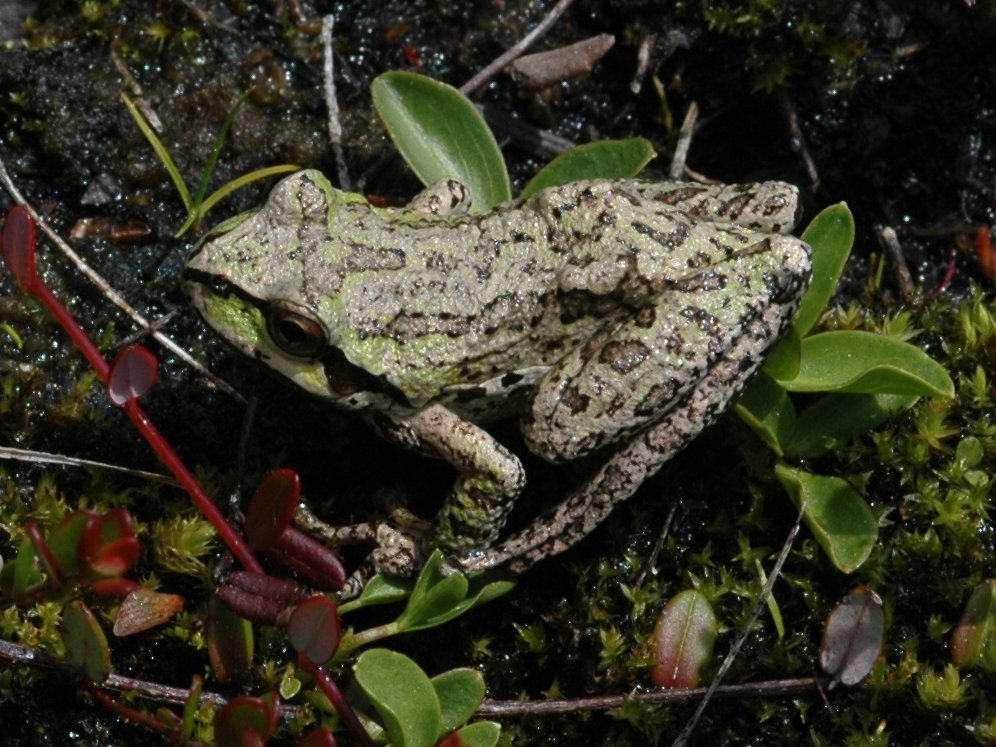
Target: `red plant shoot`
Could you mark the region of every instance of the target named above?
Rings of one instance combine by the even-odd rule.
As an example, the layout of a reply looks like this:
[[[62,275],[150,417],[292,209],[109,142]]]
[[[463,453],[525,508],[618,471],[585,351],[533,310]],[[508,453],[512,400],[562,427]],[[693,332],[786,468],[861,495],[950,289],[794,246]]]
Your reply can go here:
[[[29,212],[22,206],[14,206],[7,215],[0,245],[4,259],[22,291],[36,297],[60,324],[104,382],[111,402],[124,409],[139,431],[215,528],[221,538],[246,570],[261,573],[262,569],[239,533],[234,529],[140,407],[137,400],[155,381],[156,358],[141,346],[128,346],[119,353],[112,368],[69,312],[37,276],[35,262],[36,237],[34,224]]]
[[[991,239],[991,231],[988,225],[981,225],[977,231],[975,241],[977,262],[980,268],[985,275],[990,278],[996,278],[996,247],[993,246]]]

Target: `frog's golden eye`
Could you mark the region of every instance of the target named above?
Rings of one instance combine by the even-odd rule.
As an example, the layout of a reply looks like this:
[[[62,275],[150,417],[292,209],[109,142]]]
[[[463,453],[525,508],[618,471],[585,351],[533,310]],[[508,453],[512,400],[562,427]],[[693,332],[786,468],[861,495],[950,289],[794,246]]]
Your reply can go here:
[[[267,328],[272,341],[285,353],[299,357],[310,357],[318,353],[326,344],[326,334],[323,326],[312,312],[298,305],[287,302],[276,302],[269,307],[267,318]]]

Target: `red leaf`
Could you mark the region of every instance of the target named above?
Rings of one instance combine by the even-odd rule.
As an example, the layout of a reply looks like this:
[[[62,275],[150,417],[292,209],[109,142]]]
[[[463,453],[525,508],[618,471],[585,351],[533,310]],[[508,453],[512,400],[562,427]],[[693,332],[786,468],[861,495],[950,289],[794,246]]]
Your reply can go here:
[[[35,254],[36,238],[34,221],[25,207],[18,205],[10,210],[7,215],[0,243],[4,260],[22,292],[31,293],[36,280]]]
[[[139,345],[129,345],[120,351],[111,366],[107,389],[108,397],[113,404],[120,407],[130,401],[141,397],[151,389],[157,379],[157,359],[150,351]]]
[[[968,668],[980,666],[984,669],[996,669],[996,579],[987,579],[979,584],[973,591],[966,605],[952,640],[952,661],[957,668]]]
[[[288,627],[288,634],[292,644],[301,656],[305,656],[316,664],[321,664],[329,660],[335,652],[341,639],[341,628],[339,616],[335,602],[329,597],[316,595],[297,606],[291,615]]]
[[[337,742],[333,734],[324,728],[319,728],[310,732],[297,742],[297,747],[337,747]]]
[[[238,696],[230,701],[218,712],[214,722],[216,744],[220,747],[245,747],[249,745],[262,745],[271,734],[269,726],[271,722],[270,706],[259,698],[248,696]]]
[[[131,567],[137,559],[140,553],[140,547],[138,541],[132,537],[124,537],[103,546],[97,554],[90,560],[90,569],[93,573],[105,577],[115,577],[124,575]]]
[[[691,688],[698,684],[702,670],[711,658],[717,630],[716,618],[708,601],[702,593],[695,590],[686,590],[678,594],[670,600],[662,612],[654,633],[656,641],[655,654],[658,663],[652,674],[653,680],[659,687],[672,688]]]
[[[123,637],[159,626],[177,614],[183,607],[184,599],[179,595],[163,593],[144,587],[138,587],[126,596],[120,606],[113,628],[114,636]]]
[[[280,469],[269,474],[258,487],[247,509],[245,528],[252,549],[266,549],[273,545],[291,523],[300,495],[300,477],[291,469]]]
[[[820,649],[820,662],[822,669],[836,681],[849,686],[858,684],[867,676],[881,652],[884,639],[884,615],[882,601],[874,591],[864,587],[856,587],[830,612]]]

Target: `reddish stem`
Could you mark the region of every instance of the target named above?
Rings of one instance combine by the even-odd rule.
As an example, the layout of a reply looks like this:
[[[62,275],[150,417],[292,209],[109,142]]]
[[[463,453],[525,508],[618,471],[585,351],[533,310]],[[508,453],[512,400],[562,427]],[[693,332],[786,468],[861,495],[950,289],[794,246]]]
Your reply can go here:
[[[138,405],[137,400],[127,400],[123,406],[135,425],[190,496],[199,509],[215,527],[219,535],[246,570],[259,573],[263,571],[241,536],[230,524]],[[28,276],[16,278],[26,292],[36,296],[61,326],[84,355],[106,386],[109,382],[110,366],[99,350],[56,296],[47,288],[34,271],[33,254],[35,250],[33,227],[30,216],[19,216],[28,221],[30,228],[25,234],[27,246],[18,248],[31,253],[31,261],[24,263]],[[13,251],[13,247],[5,247],[4,252]]]
[[[125,720],[134,724],[139,724],[151,730],[172,737],[178,732],[176,728],[148,714],[129,707],[111,697],[101,690],[94,683],[87,683],[86,686],[88,691],[105,706]]]
[[[60,589],[65,586],[66,580],[62,567],[53,553],[42,535],[38,525],[33,521],[29,521],[25,527],[25,532],[35,549],[38,555],[42,557],[51,571],[52,575],[50,582],[53,588]]]
[[[328,674],[323,666],[313,663],[307,656],[301,655],[298,659],[300,667],[310,674],[323,692],[335,708],[347,729],[357,743],[363,747],[375,747],[372,739],[360,722],[354,711],[345,698],[342,692]]]
[[[137,400],[133,399],[124,403],[124,409],[136,427],[189,495],[199,509],[213,525],[223,541],[247,571],[263,574],[263,570],[241,535],[231,526],[222,512],[206,493],[194,476],[189,472],[176,453],[140,407]]]
[[[92,367],[106,385],[109,375],[109,364],[103,357],[99,350],[69,312],[54,295],[35,275],[29,283],[28,292],[36,296],[67,333],[73,342],[84,355]]]

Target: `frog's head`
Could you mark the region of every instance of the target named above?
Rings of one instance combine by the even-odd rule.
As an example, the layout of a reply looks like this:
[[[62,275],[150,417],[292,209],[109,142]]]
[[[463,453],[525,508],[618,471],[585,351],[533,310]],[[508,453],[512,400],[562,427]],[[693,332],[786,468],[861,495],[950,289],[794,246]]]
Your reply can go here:
[[[275,186],[265,204],[257,211],[240,215],[216,227],[193,251],[183,270],[184,287],[192,303],[209,326],[247,356],[260,360],[309,392],[350,410],[375,406],[380,399],[397,400],[397,393],[385,391],[388,385],[348,362],[332,332],[341,327],[338,319],[337,286],[341,261],[329,239],[329,223],[344,205],[364,198],[335,189],[319,171],[309,170],[290,175]]]

